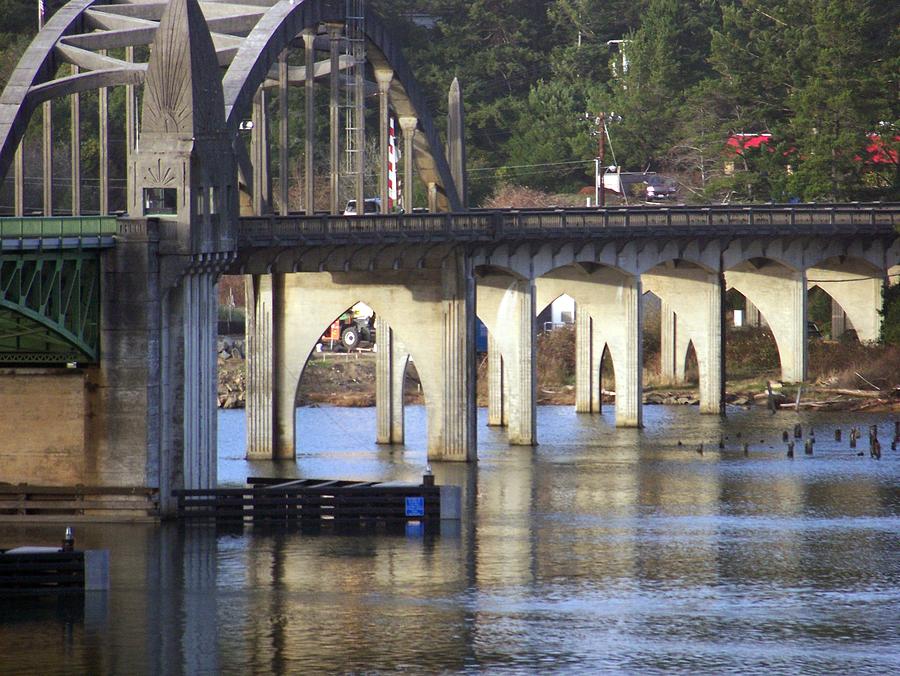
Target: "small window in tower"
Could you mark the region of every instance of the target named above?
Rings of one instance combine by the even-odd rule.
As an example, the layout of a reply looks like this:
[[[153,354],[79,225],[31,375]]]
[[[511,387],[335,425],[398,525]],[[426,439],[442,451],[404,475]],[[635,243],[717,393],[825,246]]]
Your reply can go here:
[[[208,197],[209,211],[210,215],[217,214],[219,210],[218,205],[218,192],[214,186],[209,186],[208,191]]]
[[[177,188],[145,188],[143,193],[144,211],[144,215],[152,216],[177,215]]]

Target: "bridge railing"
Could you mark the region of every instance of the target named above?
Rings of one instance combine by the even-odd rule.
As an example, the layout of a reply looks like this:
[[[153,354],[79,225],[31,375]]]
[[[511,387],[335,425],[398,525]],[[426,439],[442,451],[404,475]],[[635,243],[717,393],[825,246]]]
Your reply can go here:
[[[733,229],[783,227],[822,228],[860,227],[890,230],[900,225],[900,204],[829,204],[825,205],[793,205],[633,207],[617,207],[598,209],[514,210],[486,210],[461,213],[389,214],[356,216],[277,216],[245,217],[240,219],[240,237],[251,242],[306,240],[391,235],[435,234],[482,239],[492,239],[505,235],[566,231],[570,232],[603,229],[628,229],[720,227]]]
[[[117,233],[117,220],[115,216],[91,216],[77,217],[66,216],[64,217],[22,217],[0,218],[0,237],[7,239],[38,238],[82,237],[112,236]]]

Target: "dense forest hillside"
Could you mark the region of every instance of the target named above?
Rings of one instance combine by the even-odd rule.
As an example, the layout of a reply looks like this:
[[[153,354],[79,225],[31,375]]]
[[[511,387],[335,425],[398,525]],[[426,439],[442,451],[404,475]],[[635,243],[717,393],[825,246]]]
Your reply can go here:
[[[871,0],[370,0],[400,40],[438,120],[446,110],[446,91],[454,75],[460,77],[467,109],[467,134],[473,202],[478,204],[503,183],[556,192],[573,192],[591,183],[597,146],[595,116],[607,113],[610,145],[606,160],[628,170],[652,169],[677,176],[686,200],[841,200],[900,199],[900,3]],[[36,0],[0,0],[0,85],[4,82],[36,28]]]

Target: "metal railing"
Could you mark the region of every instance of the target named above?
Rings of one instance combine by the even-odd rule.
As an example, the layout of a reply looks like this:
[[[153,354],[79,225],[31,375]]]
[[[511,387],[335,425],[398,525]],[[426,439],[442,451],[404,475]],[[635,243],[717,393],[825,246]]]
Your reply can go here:
[[[28,217],[0,218],[0,238],[46,237],[93,236],[115,235],[117,231],[117,218],[113,216],[89,216],[77,217]]]
[[[645,230],[654,228],[719,231],[723,234],[777,234],[768,230],[774,227],[787,234],[815,231],[824,234],[843,232],[888,233],[900,225],[900,204],[849,204],[814,204],[794,205],[631,207],[596,209],[512,210],[479,211],[464,213],[402,214],[351,216],[322,215],[244,217],[239,220],[239,239],[246,245],[264,245],[270,242],[363,239],[367,236],[416,236],[442,235],[450,239],[496,239],[526,235],[586,234],[606,230]]]

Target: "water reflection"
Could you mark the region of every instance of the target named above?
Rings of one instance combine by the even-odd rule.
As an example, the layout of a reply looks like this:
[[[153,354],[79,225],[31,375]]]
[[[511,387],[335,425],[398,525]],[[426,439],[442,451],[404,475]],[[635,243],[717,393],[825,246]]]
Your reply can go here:
[[[479,465],[436,464],[437,482],[462,485],[465,517],[457,528],[440,534],[368,533],[353,535],[247,528],[111,525],[77,527],[78,545],[112,550],[111,591],[98,601],[92,595],[24,601],[0,600],[0,673],[260,673],[440,671],[792,671],[882,673],[898,669],[900,598],[900,453],[888,453],[877,463],[832,440],[836,419],[814,414],[770,416],[737,412],[723,422],[686,408],[648,408],[645,431],[615,430],[611,415],[575,417],[567,407],[540,409],[540,447],[507,447],[501,431],[482,427]],[[298,415],[302,451],[296,463],[251,463],[242,459],[243,417],[223,415],[221,470],[224,481],[239,484],[248,475],[416,479],[425,465],[423,416],[407,415],[409,447],[388,449],[373,444],[374,414],[371,410],[303,409]],[[797,420],[815,427],[819,439],[813,457],[785,458],[780,434]],[[0,544],[56,544],[60,525],[29,527],[0,526]],[[890,416],[843,416],[840,425],[881,423],[886,438]]]

